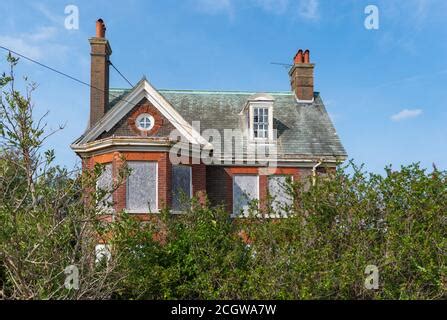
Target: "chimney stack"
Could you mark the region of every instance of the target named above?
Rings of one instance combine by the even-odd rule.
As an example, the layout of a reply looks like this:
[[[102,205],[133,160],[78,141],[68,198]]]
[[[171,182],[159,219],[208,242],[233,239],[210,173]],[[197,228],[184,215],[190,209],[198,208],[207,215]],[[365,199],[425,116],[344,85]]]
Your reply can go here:
[[[309,50],[304,51],[300,49],[297,53],[294,58],[294,64],[290,70],[289,73],[291,80],[291,86],[296,96],[299,101],[308,102],[312,102],[314,98],[314,66],[316,65],[310,63],[310,54]]]
[[[112,52],[109,42],[105,37],[106,27],[103,20],[99,19],[96,23],[96,36],[89,39],[91,47],[91,78],[90,111],[90,121],[89,126],[92,127],[102,118],[107,111],[109,102],[109,67],[110,61],[109,59]]]

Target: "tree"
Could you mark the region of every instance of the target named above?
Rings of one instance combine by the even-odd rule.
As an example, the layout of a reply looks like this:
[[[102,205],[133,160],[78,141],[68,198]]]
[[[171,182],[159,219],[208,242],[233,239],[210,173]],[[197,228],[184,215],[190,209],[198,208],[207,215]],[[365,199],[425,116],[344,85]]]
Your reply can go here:
[[[38,120],[34,119],[34,106],[32,102],[32,94],[37,86],[25,78],[26,92],[24,97],[16,88],[17,80],[13,70],[19,61],[9,53],[7,60],[10,66],[10,74],[3,74],[0,80],[0,272],[1,295],[5,298],[22,299],[85,299],[110,297],[119,279],[114,279],[114,260],[102,266],[95,265],[95,246],[102,229],[96,214],[99,210],[96,204],[99,196],[95,189],[95,182],[102,169],[99,165],[91,172],[80,173],[78,169],[71,171],[52,165],[55,157],[53,150],[42,151],[43,145],[47,138],[56,132],[46,132],[45,115]],[[68,270],[74,270],[79,271],[79,287],[75,278],[71,280],[72,286],[67,288],[65,281],[68,276],[78,274],[64,274]],[[93,190],[92,196],[87,199],[82,194],[86,188]]]

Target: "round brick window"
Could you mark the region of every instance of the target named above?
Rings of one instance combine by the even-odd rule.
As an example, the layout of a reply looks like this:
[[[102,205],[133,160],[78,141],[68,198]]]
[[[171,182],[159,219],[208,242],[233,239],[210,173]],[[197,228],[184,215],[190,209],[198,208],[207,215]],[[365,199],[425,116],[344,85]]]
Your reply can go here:
[[[138,116],[135,121],[135,125],[139,130],[144,131],[149,131],[154,127],[155,123],[154,117],[152,115],[145,113],[143,113]]]

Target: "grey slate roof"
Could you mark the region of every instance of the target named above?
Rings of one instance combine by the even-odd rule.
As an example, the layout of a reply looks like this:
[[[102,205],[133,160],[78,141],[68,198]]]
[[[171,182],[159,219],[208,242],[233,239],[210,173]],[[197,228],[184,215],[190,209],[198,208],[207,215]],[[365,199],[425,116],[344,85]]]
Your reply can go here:
[[[272,92],[267,93],[275,98],[273,113],[274,119],[274,127],[277,131],[278,140],[278,154],[285,158],[298,156],[305,158],[330,157],[339,158],[346,158],[347,154],[337,134],[319,93],[315,93],[315,99],[313,103],[298,103],[291,92]],[[255,93],[249,92],[193,91],[189,90],[158,90],[184,118],[187,122],[200,121],[201,130],[210,128],[222,131],[226,129],[242,129],[242,120],[240,113],[248,99]],[[111,89],[110,96],[111,108],[130,90]]]

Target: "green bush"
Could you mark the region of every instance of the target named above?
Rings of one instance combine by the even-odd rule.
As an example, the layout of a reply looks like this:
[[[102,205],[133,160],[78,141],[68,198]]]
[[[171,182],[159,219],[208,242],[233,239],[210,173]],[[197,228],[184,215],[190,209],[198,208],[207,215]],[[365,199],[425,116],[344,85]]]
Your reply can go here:
[[[114,246],[117,251],[125,250],[122,270],[127,276],[119,295],[120,298],[153,299],[439,299],[446,298],[446,243],[447,175],[437,170],[428,173],[417,165],[412,165],[393,172],[387,167],[387,175],[367,174],[352,164],[350,175],[344,167],[330,177],[318,179],[315,186],[309,187],[305,181],[298,181],[289,187],[298,201],[288,211],[288,218],[278,219],[252,218],[232,220],[221,208],[211,208],[192,205],[193,209],[181,216],[174,216],[164,213],[158,223],[141,224],[126,216],[120,223],[126,225],[124,234],[117,231]],[[365,289],[365,268],[369,265],[376,265],[379,271],[379,290]],[[163,242],[154,241],[152,236],[161,230],[166,236]],[[238,235],[243,229],[251,238],[249,246]]]

